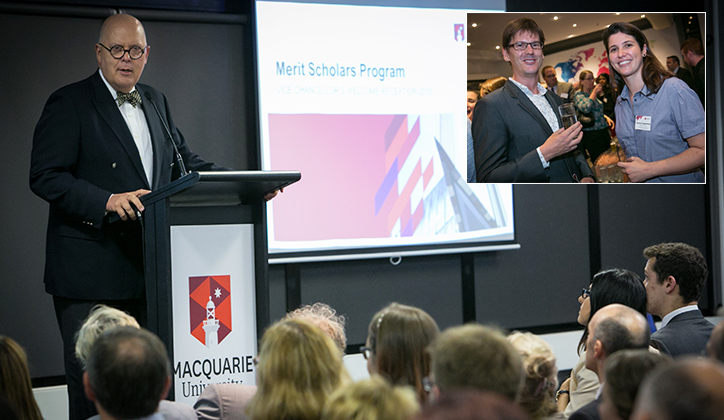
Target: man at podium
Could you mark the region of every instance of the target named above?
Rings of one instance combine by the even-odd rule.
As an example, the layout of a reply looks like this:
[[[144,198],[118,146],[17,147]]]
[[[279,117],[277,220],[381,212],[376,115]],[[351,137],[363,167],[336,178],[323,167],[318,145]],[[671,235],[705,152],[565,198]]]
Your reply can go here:
[[[74,335],[94,304],[102,303],[124,310],[144,324],[146,311],[141,227],[135,214],[144,210],[140,197],[178,177],[180,165],[175,156],[180,156],[187,169],[195,171],[221,170],[225,168],[206,162],[190,150],[182,135],[174,125],[165,96],[156,89],[138,82],[150,53],[143,26],[135,17],[118,13],[104,20],[95,52],[99,69],[89,78],[59,89],[48,99],[34,133],[30,173],[30,185],[33,192],[50,204],[48,225],[44,282],[47,292],[53,295],[55,310],[63,341],[71,420],[87,418],[96,413],[83,394],[81,368],[74,356]],[[106,215],[117,213],[123,221],[108,224]]]

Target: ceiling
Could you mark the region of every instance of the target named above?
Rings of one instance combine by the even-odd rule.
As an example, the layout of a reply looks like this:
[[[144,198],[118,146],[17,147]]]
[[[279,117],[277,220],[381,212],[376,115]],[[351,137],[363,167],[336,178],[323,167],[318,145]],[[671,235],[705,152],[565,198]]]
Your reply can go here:
[[[654,29],[663,29],[673,24],[673,16],[668,13],[654,13],[648,14],[638,13],[496,13],[469,13],[467,22],[468,56],[478,56],[484,58],[492,58],[491,54],[501,57],[500,52],[496,47],[501,45],[503,29],[508,22],[520,17],[528,17],[534,19],[544,32],[546,39],[546,45],[605,29],[607,25],[619,21],[631,22],[642,19],[642,15],[651,22]]]

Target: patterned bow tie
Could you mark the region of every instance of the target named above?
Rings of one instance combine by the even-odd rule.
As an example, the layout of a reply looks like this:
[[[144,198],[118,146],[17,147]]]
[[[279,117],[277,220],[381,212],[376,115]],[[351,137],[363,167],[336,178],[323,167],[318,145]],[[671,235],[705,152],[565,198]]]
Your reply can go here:
[[[138,104],[142,102],[141,97],[138,91],[134,90],[133,92],[127,93],[117,92],[117,96],[116,100],[119,107],[126,101],[135,108]]]

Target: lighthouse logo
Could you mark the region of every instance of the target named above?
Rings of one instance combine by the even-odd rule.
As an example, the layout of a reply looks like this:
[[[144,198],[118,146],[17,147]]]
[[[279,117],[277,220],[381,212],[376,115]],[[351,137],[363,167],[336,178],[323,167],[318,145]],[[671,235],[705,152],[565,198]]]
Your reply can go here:
[[[223,341],[232,330],[231,318],[230,275],[214,275],[212,276],[201,276],[189,277],[190,332],[196,339],[209,348],[215,347]]]

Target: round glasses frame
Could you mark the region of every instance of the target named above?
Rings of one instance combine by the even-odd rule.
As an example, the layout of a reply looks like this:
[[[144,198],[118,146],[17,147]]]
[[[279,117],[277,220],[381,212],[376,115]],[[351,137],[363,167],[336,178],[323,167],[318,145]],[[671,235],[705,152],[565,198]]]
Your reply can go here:
[[[146,48],[142,48],[138,46],[134,46],[129,49],[125,49],[119,45],[114,45],[109,48],[101,43],[97,44],[101,46],[107,50],[113,58],[118,59],[122,59],[127,52],[130,59],[134,60],[138,60],[144,55]]]

